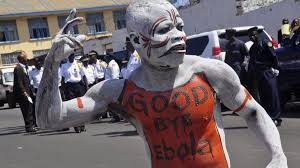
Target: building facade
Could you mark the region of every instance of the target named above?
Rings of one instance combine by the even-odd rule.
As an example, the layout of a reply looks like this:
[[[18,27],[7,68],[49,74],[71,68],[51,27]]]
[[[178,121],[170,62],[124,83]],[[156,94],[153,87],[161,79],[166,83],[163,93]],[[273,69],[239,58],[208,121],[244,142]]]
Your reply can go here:
[[[24,2],[21,0],[10,0],[14,2],[4,2],[0,7],[0,53],[1,55],[0,66],[5,66],[14,64],[17,62],[16,57],[17,56],[16,51],[20,50],[24,50],[31,58],[42,55],[48,52],[51,46],[51,40],[64,24],[70,10],[73,8],[77,8],[77,16],[85,18],[86,22],[75,27],[72,31],[73,34],[85,34],[94,39],[103,39],[110,38],[113,31],[126,27],[125,15],[126,9],[130,1],[128,0],[121,0],[117,3],[109,0],[105,1],[89,0],[63,0],[59,1],[55,0],[47,0],[41,1],[27,0]],[[111,44],[107,44],[103,49],[110,49]]]

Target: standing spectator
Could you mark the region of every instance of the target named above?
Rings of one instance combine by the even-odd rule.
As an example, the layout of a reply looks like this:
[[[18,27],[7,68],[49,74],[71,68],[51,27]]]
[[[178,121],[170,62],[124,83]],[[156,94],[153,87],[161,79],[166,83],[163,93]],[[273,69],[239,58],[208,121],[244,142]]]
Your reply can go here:
[[[18,63],[14,69],[14,79],[13,92],[17,102],[19,103],[23,117],[25,124],[25,131],[28,132],[35,132],[38,130],[36,126],[33,102],[32,97],[33,99],[33,94],[31,89],[30,80],[28,74],[27,59],[27,55],[24,51],[20,51],[20,53],[17,57],[19,63]]]
[[[293,20],[290,27],[290,32],[294,34],[299,28],[299,20],[300,19],[297,18],[293,19]]]
[[[81,70],[81,74],[86,87],[86,91],[87,90],[94,85],[96,80],[95,79],[95,75],[94,68],[93,66],[89,64],[89,60],[90,61],[88,56],[87,55],[80,57],[80,61],[82,62]]]
[[[141,61],[140,57],[136,51],[135,50],[131,42],[130,41],[129,37],[126,37],[126,48],[128,51],[130,55],[129,61],[128,61],[126,69],[123,70],[122,74],[124,79],[128,79],[131,73],[141,65]]]
[[[36,59],[34,61],[34,67],[29,73],[30,82],[33,87],[34,91],[34,94],[36,94],[38,88],[42,77],[43,71],[42,62],[40,60]]]
[[[61,71],[62,79],[64,83],[64,88],[63,86],[65,98],[66,100],[70,100],[74,98],[80,97],[84,95],[86,91],[86,86],[85,88],[84,84],[82,80],[82,77],[80,73],[80,66],[78,62],[74,59],[74,54],[72,54],[68,57],[68,61],[64,64],[62,64]],[[85,126],[83,125],[81,126],[74,127],[75,132],[78,133],[85,131],[86,131]]]
[[[108,65],[105,72],[105,80],[115,79],[119,79],[120,71],[120,70],[119,66],[115,60],[114,60],[112,55],[107,55],[106,57],[106,61]]]
[[[300,35],[299,22],[299,18],[298,20],[297,18],[293,20],[291,24],[291,31],[293,32],[293,36],[291,38],[291,42],[294,43],[290,45],[295,46],[297,46],[299,44],[300,40]]]
[[[106,57],[106,61],[108,64],[107,68],[105,72],[105,80],[118,79],[120,78],[120,71],[119,66],[115,60],[114,60],[112,55],[107,55]],[[118,122],[122,119],[121,118],[120,116],[116,114],[112,111],[112,122]]]
[[[256,78],[258,88],[261,105],[265,108],[269,115],[277,126],[280,126],[282,121],[280,117],[281,112],[280,105],[279,97],[277,87],[277,77],[280,71],[276,70],[278,62],[271,42],[266,39],[265,40],[258,38],[258,31],[257,26],[248,30],[248,34],[251,41],[253,41],[253,44],[249,52],[250,53],[249,72]],[[253,88],[249,89],[250,93]]]
[[[94,70],[94,71],[96,78],[96,83],[103,81],[105,78],[105,71],[107,67],[107,64],[104,60],[103,62],[103,58],[97,59],[98,55],[99,54],[95,51],[91,51],[89,54],[91,61],[90,59],[92,66],[93,64]]]
[[[232,29],[227,29],[225,35],[228,42],[226,43],[225,48],[226,53],[225,57],[225,61],[228,65],[232,67],[239,77],[241,81],[241,83],[245,85],[246,74],[245,67],[247,63],[246,62],[249,56],[248,50],[244,42],[243,42],[235,37],[236,30]]]
[[[291,32],[289,21],[287,18],[285,18],[282,20],[282,24],[281,27],[278,32],[278,43],[282,45],[280,46],[287,46],[289,45]]]

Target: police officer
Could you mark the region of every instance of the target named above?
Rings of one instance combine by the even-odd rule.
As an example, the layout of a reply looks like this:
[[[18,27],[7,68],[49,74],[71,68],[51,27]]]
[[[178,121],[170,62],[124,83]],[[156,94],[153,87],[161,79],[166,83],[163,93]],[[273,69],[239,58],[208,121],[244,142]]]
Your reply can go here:
[[[246,71],[245,73],[245,71],[246,61],[249,56],[248,50],[246,46],[245,47],[245,43],[235,37],[236,30],[234,29],[227,29],[225,35],[227,42],[225,46],[226,55],[225,56],[225,61],[228,65],[232,67],[239,77],[243,85],[245,83],[244,80]]]
[[[122,72],[122,76],[124,79],[128,79],[131,73],[141,65],[141,61],[140,57],[136,51],[135,50],[131,42],[130,41],[129,37],[126,37],[126,43],[125,41],[127,51],[128,51],[130,55],[129,60],[127,64],[126,69],[123,69]]]
[[[70,100],[74,98],[83,96],[84,95],[86,91],[86,87],[84,84],[80,71],[80,65],[78,61],[73,58],[75,58],[74,54],[72,54],[68,57],[68,61],[61,66],[61,71],[62,79],[64,83],[64,87],[63,87],[65,98],[66,100]],[[74,127],[75,132],[78,133],[85,131],[86,131],[84,124],[83,126]]]
[[[120,78],[120,70],[119,66],[115,60],[113,59],[113,55],[108,54],[105,58],[105,62],[106,61],[108,65],[105,72],[105,80],[118,79]],[[112,111],[112,122],[118,122],[122,119],[121,118],[118,114],[115,114],[112,110],[111,108],[110,111]]]
[[[248,30],[248,34],[250,39],[253,43],[250,49],[249,54],[250,54],[249,69],[248,71],[252,77],[256,78],[259,93],[259,97],[261,105],[265,108],[269,115],[277,126],[280,126],[282,121],[280,117],[281,112],[280,105],[279,97],[277,87],[277,77],[280,71],[276,70],[278,63],[277,58],[273,48],[272,44],[269,40],[265,39],[260,39],[258,35],[259,31],[257,27],[253,27]],[[249,90],[250,92],[253,91],[253,85]]]
[[[92,51],[89,53],[90,61],[91,63],[94,68],[94,72],[96,77],[96,83],[103,81],[105,78],[105,71],[107,67],[107,64],[104,60],[103,62],[103,58],[97,59],[99,56],[97,52],[96,51]]]
[[[94,85],[96,80],[95,79],[95,73],[94,68],[93,66],[89,64],[89,60],[90,61],[88,56],[87,55],[80,57],[80,61],[82,62],[81,70],[81,74],[86,87],[86,91],[87,90]]]
[[[36,94],[38,88],[42,77],[43,71],[42,62],[40,60],[36,59],[34,61],[34,68],[29,72],[29,76],[30,82],[34,89],[34,93]]]

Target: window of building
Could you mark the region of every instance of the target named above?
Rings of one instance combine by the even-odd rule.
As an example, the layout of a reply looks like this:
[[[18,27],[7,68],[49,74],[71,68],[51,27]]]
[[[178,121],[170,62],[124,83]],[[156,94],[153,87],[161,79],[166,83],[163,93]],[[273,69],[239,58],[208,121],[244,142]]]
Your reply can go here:
[[[33,51],[33,57],[38,57],[43,55],[48,54],[49,50],[50,49],[45,49],[47,50],[37,50]]]
[[[19,41],[17,40],[19,40],[18,35],[17,28],[15,20],[11,21],[0,21],[0,42]]]
[[[18,63],[17,56],[21,53],[15,52],[12,53],[2,54],[1,55],[2,64],[5,65],[13,64]]]
[[[113,12],[114,18],[115,28],[116,30],[121,29],[126,27],[126,23],[125,14],[127,12],[123,11],[115,11]]]
[[[94,14],[89,14],[86,16],[86,20],[88,29],[88,34],[94,34],[102,32],[106,31],[105,30],[105,26],[104,22],[103,15],[102,13],[98,13]]]
[[[69,16],[65,15],[63,16],[58,16],[58,25],[60,29],[65,25],[67,17]],[[72,28],[71,33],[72,34],[79,34],[78,26],[76,25]]]
[[[30,34],[30,38],[33,39],[45,38],[50,37],[49,29],[48,27],[48,23],[46,18],[39,18],[35,19],[28,19],[28,23]]]

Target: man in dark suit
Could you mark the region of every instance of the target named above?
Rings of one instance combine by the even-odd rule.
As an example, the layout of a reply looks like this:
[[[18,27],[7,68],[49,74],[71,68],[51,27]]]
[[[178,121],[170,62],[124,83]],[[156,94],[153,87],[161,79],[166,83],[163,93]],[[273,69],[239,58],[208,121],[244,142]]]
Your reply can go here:
[[[20,53],[17,57],[17,58],[19,62],[16,66],[14,70],[14,80],[13,91],[17,102],[19,103],[25,124],[25,128],[26,132],[36,132],[37,130],[36,124],[35,120],[34,107],[32,99],[33,95],[30,84],[30,82],[28,74],[27,60],[27,56],[25,52],[24,51],[20,51]]]

